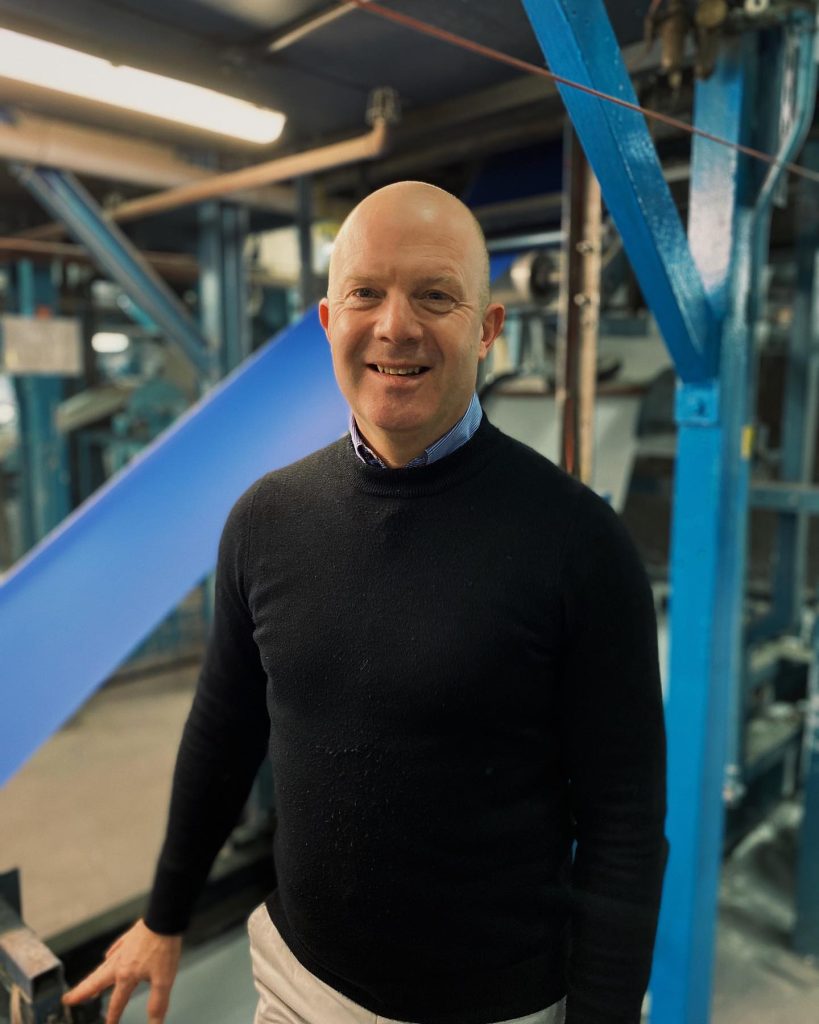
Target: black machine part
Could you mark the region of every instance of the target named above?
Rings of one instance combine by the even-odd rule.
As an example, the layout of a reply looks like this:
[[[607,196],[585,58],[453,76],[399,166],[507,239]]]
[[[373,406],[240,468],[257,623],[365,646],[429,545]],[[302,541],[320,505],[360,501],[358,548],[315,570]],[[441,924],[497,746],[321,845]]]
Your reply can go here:
[[[10,1024],[98,1024],[102,1019],[100,1012],[101,1001],[97,999],[73,1011],[62,1006],[61,998],[66,989],[63,965],[57,957],[23,921],[21,915],[19,874],[16,870],[0,876],[0,991]]]

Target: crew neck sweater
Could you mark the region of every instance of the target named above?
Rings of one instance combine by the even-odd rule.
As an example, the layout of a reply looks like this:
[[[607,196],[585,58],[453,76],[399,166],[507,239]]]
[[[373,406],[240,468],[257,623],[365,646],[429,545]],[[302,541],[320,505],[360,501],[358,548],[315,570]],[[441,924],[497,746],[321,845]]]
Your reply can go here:
[[[665,749],[652,594],[637,554],[616,514],[601,499],[536,453],[501,433],[484,419],[475,435],[452,455],[422,468],[385,470],[360,463],[348,437],[256,482],[233,507],[220,542],[212,635],[177,759],[168,827],[146,916],[148,927],[166,935],[184,930],[211,863],[235,822],[266,752],[272,761],[277,821],[274,843],[277,888],[266,901],[271,918],[295,957],[313,974],[375,1015],[423,1024],[487,1024],[532,1014],[568,994],[566,1024],[637,1024],[650,967],[665,857]]]

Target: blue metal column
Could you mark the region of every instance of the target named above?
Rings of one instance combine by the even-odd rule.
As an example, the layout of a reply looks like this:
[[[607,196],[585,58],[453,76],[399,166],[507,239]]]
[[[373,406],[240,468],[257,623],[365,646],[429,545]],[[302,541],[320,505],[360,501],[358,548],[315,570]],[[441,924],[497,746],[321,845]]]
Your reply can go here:
[[[136,305],[160,327],[170,340],[178,343],[200,372],[210,373],[212,362],[208,347],[195,322],[178,298],[146,262],[117,225],[106,219],[103,212],[73,175],[51,168],[11,165],[12,172],[50,214],[62,223],[73,237],[87,248],[103,271],[119,284]]]
[[[21,473],[20,514],[23,549],[27,551],[63,520],[70,510],[70,479],[67,442],[57,431],[55,420],[57,407],[64,397],[64,380],[56,375],[32,375],[15,376],[14,383],[20,418]],[[33,317],[43,310],[53,313],[56,297],[49,266],[36,266],[24,259],[15,266],[16,307],[20,314]]]
[[[716,904],[723,822],[723,775],[733,686],[741,672],[739,620],[742,597],[749,441],[750,326],[755,312],[753,267],[764,255],[768,213],[777,174],[769,175],[759,193],[759,210],[749,209],[742,164],[729,150],[708,155],[696,141],[691,249],[685,239],[642,116],[565,86],[559,88],[596,175],[644,294],[658,322],[681,378],[677,407],[679,428],[672,546],[671,663],[667,717],[669,737],[669,834],[671,850],[652,981],[653,1024],[703,1024],[709,1017]],[[552,71],[630,102],[637,102],[601,0],[522,0]],[[715,78],[699,90],[697,118],[703,127],[737,140],[746,123],[748,71],[757,65],[756,43],[739,40],[728,43]],[[800,24],[800,63],[813,45],[810,18]]]
[[[819,257],[819,198],[815,184],[802,181],[797,197],[797,278],[783,401],[780,478],[783,482],[810,483],[815,459],[819,384],[817,378],[819,331],[819,281],[817,277],[817,261]],[[797,628],[804,598],[808,519],[804,512],[780,512],[777,523],[773,610],[775,623],[782,629]],[[819,143],[812,139],[806,145],[800,163],[809,168],[819,171]]]
[[[200,270],[199,291],[201,328],[205,336],[214,340],[218,370],[222,376],[240,365],[250,353],[251,347],[248,288],[245,270],[244,245],[247,234],[248,210],[234,204],[213,201],[199,206],[199,254]]]
[[[709,1018],[724,813],[723,788],[731,688],[729,663],[740,639],[732,633],[723,636],[720,616],[732,617],[744,591],[744,580],[731,573],[726,545],[727,510],[741,491],[733,422],[745,420],[744,395],[748,341],[747,306],[751,225],[742,204],[747,202],[745,163],[734,151],[694,139],[688,240],[721,333],[721,373],[703,386],[680,383],[677,406],[678,431],[671,555],[670,665],[666,713],[669,753],[667,830],[670,848],[651,987],[652,1024],[700,1024]],[[741,134],[747,119],[756,54],[752,39],[735,39],[724,47],[712,78],[696,87],[695,120],[697,126],[737,142],[747,141]],[[732,381],[728,367],[741,376]]]

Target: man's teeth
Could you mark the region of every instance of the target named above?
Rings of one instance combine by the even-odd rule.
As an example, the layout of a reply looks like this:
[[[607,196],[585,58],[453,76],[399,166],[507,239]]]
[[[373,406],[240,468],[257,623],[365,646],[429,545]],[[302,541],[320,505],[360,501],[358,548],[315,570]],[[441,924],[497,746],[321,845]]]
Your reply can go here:
[[[423,368],[419,366],[407,368],[393,368],[375,364],[379,373],[394,375],[415,375],[421,373]]]

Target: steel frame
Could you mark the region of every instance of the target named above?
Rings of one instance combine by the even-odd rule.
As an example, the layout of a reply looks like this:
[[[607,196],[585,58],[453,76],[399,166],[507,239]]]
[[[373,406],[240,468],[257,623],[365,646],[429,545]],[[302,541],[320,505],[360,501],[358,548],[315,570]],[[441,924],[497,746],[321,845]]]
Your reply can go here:
[[[595,172],[644,294],[666,340],[680,378],[677,402],[678,437],[671,558],[671,649],[666,715],[669,747],[669,813],[667,829],[671,848],[651,986],[652,1024],[701,1024],[709,1018],[717,895],[724,815],[723,792],[741,781],[724,775],[725,765],[739,763],[737,708],[743,680],[742,616],[754,370],[751,341],[768,238],[769,218],[782,167],[773,167],[761,182],[743,156],[698,137],[694,141],[688,241],[684,234],[643,116],[561,85],[566,108]],[[730,140],[779,147],[781,159],[791,159],[812,116],[815,85],[812,17],[796,12],[783,30],[732,38],[723,45],[714,76],[697,87],[695,124]],[[550,68],[556,73],[612,95],[637,102],[602,0],[522,0]],[[764,52],[769,62],[773,51],[783,91],[793,90],[793,117],[782,138],[770,138],[780,126],[777,90],[763,107],[762,128],[750,137],[751,107],[759,118],[756,73]]]
[[[773,614],[776,625],[783,629],[797,627],[804,593],[808,514],[819,514],[819,488],[810,487],[815,457],[817,424],[819,420],[819,355],[816,346],[816,326],[819,322],[819,282],[817,271],[819,256],[819,202],[814,185],[803,184],[797,195],[797,274],[793,321],[790,334],[783,406],[780,478],[784,482],[777,487],[758,486],[753,489],[754,505],[777,508],[780,512],[777,524]],[[819,171],[819,143],[812,139],[806,145],[800,162],[811,169]]]
[[[39,201],[46,211],[59,220],[73,237],[87,248],[103,271],[119,284],[136,305],[160,327],[170,340],[178,344],[201,373],[211,373],[214,363],[211,348],[186,308],[116,225],[112,222],[74,176],[69,173],[52,168],[23,165],[11,165],[12,174]]]

